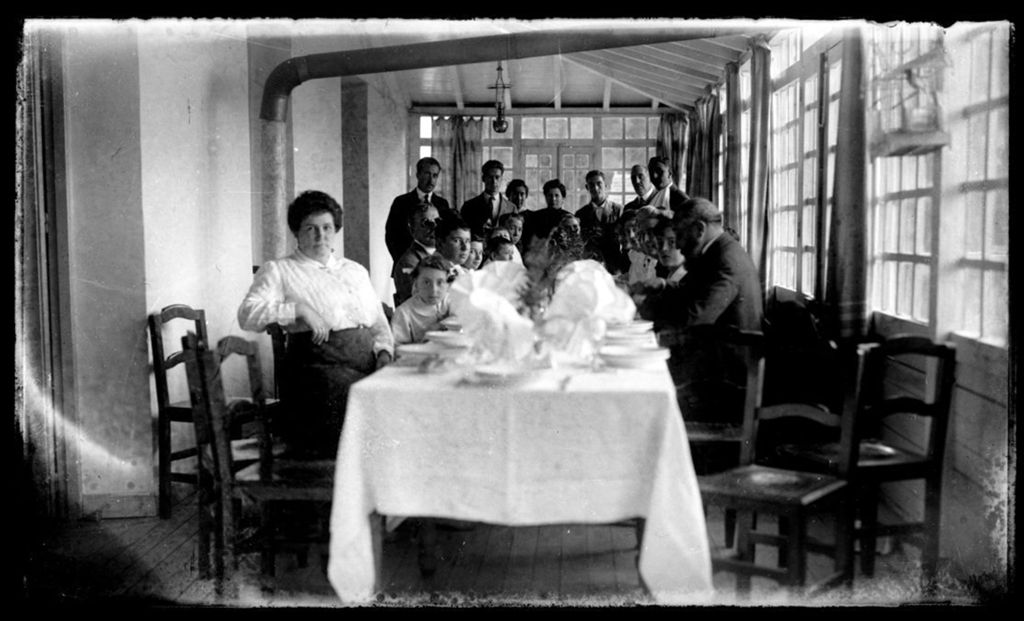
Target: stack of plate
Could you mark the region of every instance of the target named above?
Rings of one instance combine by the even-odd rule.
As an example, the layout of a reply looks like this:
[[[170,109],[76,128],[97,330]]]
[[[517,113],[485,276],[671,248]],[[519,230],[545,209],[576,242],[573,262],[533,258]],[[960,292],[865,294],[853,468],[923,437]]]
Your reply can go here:
[[[445,330],[458,333],[458,332],[462,332],[462,325],[458,318],[454,317],[448,317],[443,320],[439,323],[445,328]]]
[[[626,324],[614,324],[609,326],[604,337],[604,344],[628,347],[652,347],[657,345],[657,340],[653,332],[653,322],[645,320],[636,320]]]
[[[473,378],[476,383],[491,385],[507,384],[521,380],[529,376],[533,373],[532,369],[524,368],[506,364],[493,364],[476,367],[473,371]]]
[[[425,336],[428,342],[449,348],[457,348],[459,349],[471,347],[472,343],[471,339],[466,335],[459,332],[449,331],[428,331]]]
[[[443,356],[452,350],[434,343],[408,343],[396,345],[396,360],[403,364],[416,365],[428,358],[438,356]]]
[[[622,368],[656,368],[664,365],[664,361],[669,358],[669,350],[655,345],[640,346],[636,345],[606,345],[599,350],[600,357],[607,366]]]

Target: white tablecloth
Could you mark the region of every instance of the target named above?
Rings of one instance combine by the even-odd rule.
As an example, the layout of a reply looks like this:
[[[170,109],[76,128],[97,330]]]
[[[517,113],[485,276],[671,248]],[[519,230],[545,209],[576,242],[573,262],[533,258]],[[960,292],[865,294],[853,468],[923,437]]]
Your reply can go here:
[[[638,563],[641,578],[658,603],[692,602],[712,592],[710,554],[700,494],[671,378],[665,369],[591,372],[547,370],[509,385],[479,385],[465,381],[467,370],[424,375],[414,368],[392,365],[356,383],[351,390],[336,466],[328,576],[339,597],[348,602],[369,601],[376,592],[371,515],[441,517],[517,526],[566,523],[608,523],[639,516],[647,519]]]

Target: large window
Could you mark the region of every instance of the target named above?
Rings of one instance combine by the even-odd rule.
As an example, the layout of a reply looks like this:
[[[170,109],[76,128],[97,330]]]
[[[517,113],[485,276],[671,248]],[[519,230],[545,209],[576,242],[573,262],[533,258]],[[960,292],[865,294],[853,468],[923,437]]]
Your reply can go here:
[[[634,193],[630,180],[630,168],[637,164],[645,166],[655,152],[659,121],[659,115],[552,115],[547,116],[524,116],[508,117],[509,129],[503,134],[494,133],[490,127],[492,118],[485,116],[482,143],[482,160],[497,159],[505,165],[504,184],[515,178],[523,178],[530,189],[527,209],[539,209],[546,206],[540,189],[546,181],[558,177],[567,188],[565,209],[574,210],[590,201],[585,184],[586,173],[595,168],[605,174],[605,187],[611,199],[622,204],[633,199]],[[419,119],[419,139],[417,157],[430,155],[431,117],[423,114]]]
[[[820,297],[823,293],[823,275],[826,255],[827,227],[831,204],[840,68],[839,58],[840,48],[833,36],[824,36],[822,31],[803,29],[780,34],[771,42],[773,90],[771,106],[771,119],[768,284],[781,286],[809,297]]]

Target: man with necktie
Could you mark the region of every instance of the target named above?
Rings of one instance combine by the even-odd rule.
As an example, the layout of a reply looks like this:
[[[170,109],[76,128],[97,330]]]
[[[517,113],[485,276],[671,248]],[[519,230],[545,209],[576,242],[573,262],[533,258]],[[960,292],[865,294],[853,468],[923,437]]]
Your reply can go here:
[[[638,209],[649,204],[650,199],[654,195],[655,189],[650,180],[646,166],[639,164],[632,166],[630,177],[632,185],[637,195],[633,200],[625,204],[623,211],[625,212]]]
[[[505,197],[500,190],[504,167],[499,160],[488,160],[481,168],[484,191],[479,195],[465,202],[460,209],[460,214],[462,218],[470,227],[473,236],[485,239],[490,230],[496,226],[501,215],[518,212],[518,207]]]
[[[412,244],[413,237],[409,227],[410,218],[419,204],[425,201],[435,205],[440,216],[453,213],[448,201],[434,192],[441,169],[440,163],[432,157],[425,157],[418,161],[416,167],[417,186],[413,190],[394,199],[385,226],[385,240],[387,248],[393,260],[397,260]]]

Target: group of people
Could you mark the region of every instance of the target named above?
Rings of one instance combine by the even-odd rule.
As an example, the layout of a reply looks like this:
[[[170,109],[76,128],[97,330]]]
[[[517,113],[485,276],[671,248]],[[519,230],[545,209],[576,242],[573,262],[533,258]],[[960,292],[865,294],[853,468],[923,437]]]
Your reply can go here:
[[[673,184],[670,162],[655,156],[646,165],[633,166],[630,177],[637,196],[624,206],[607,197],[604,173],[593,169],[585,178],[591,201],[574,211],[565,210],[566,186],[555,178],[542,185],[546,207],[535,211],[524,208],[530,190],[522,179],[512,179],[501,193],[504,165],[493,159],[481,168],[483,191],[456,210],[435,191],[442,166],[430,156],[416,163],[416,187],[394,199],[387,217],[385,243],[393,260],[394,312],[390,322],[363,266],[332,253],[333,238],[342,227],[342,208],[324,192],[308,191],[299,195],[288,208],[288,224],[298,243],[292,255],[262,265],[237,313],[242,329],[259,332],[276,322],[290,332],[286,376],[295,399],[290,418],[276,427],[287,442],[313,454],[329,455],[336,450],[350,384],[392,361],[396,344],[420,342],[448,316],[448,288],[458,275],[492,261],[516,261],[527,266],[554,250],[574,259],[598,260],[636,300],[640,317],[653,319],[658,332],[679,332],[692,325],[713,324],[761,330],[761,287],[752,261],[724,224],[720,210],[707,199],[691,198]],[[670,367],[678,384],[686,381],[686,352],[673,350]]]

